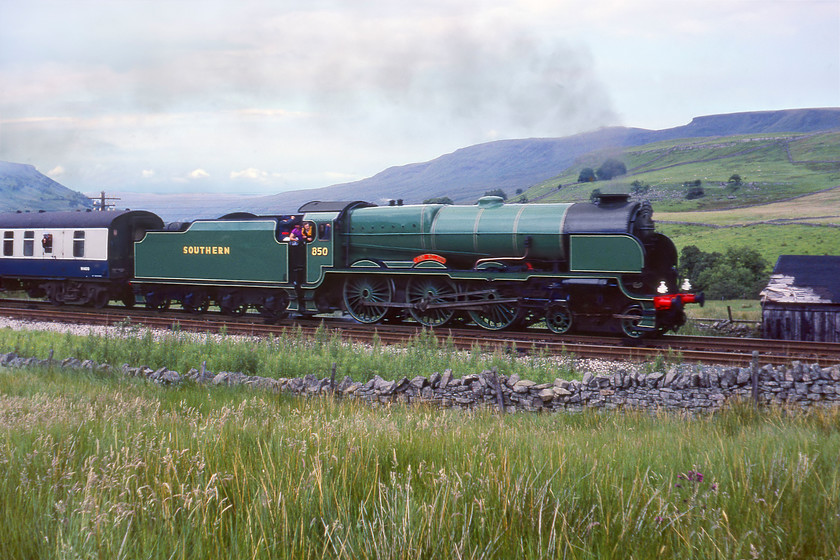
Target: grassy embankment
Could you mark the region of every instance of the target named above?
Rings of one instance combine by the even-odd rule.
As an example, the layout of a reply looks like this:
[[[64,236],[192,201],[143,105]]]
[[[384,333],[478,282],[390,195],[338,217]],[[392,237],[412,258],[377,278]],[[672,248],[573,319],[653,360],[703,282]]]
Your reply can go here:
[[[478,347],[472,352],[456,351],[451,341],[439,341],[429,333],[421,334],[403,346],[363,345],[347,343],[336,334],[321,329],[313,336],[305,335],[298,329],[288,328],[281,337],[266,339],[251,339],[175,332],[161,335],[130,326],[115,334],[104,336],[84,336],[43,332],[0,329],[0,351],[13,351],[23,357],[49,358],[51,352],[56,362],[72,356],[118,367],[125,362],[133,366],[145,365],[153,369],[166,367],[184,374],[191,368],[199,368],[205,361],[207,370],[215,373],[226,371],[269,377],[302,377],[308,374],[328,377],[335,363],[339,379],[347,374],[355,380],[364,382],[376,375],[393,380],[420,375],[426,376],[449,369],[457,376],[480,372],[495,367],[502,374],[509,376],[515,373],[525,378],[540,382],[553,381],[557,378],[580,379],[582,375],[569,360],[539,352],[521,355],[516,351],[483,352]]]
[[[834,558],[840,554],[840,411],[805,414],[791,410],[756,413],[744,406],[710,417],[685,418],[664,414],[498,415],[397,406],[377,408],[326,399],[297,400],[260,392],[194,387],[163,389],[138,380],[79,373],[0,370],[0,558],[607,558]]]

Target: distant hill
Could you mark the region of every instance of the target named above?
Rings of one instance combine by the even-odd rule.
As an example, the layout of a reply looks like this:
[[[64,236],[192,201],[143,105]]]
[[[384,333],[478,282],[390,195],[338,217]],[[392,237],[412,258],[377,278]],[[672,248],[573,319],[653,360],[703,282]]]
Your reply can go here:
[[[472,203],[486,191],[499,188],[509,192],[518,188],[525,189],[559,175],[584,154],[597,150],[619,149],[673,139],[786,132],[803,133],[834,129],[840,129],[840,108],[753,112],[695,117],[688,125],[657,131],[636,128],[612,127],[562,138],[507,140],[486,143],[460,149],[427,162],[391,167],[368,179],[316,189],[286,192],[261,199],[252,208],[270,208],[285,212],[292,212],[305,202],[312,200],[353,200],[362,199],[377,203],[390,199],[404,199],[406,203],[415,203],[427,198],[447,196],[457,203]]]
[[[39,172],[31,165],[20,164],[0,161],[0,212],[27,211],[36,212],[40,210],[48,211],[69,210],[92,208],[92,202],[85,196],[62,185]]]
[[[545,138],[496,141],[463,148],[430,161],[392,167],[364,180],[315,189],[293,191],[265,197],[238,198],[234,195],[202,196],[199,202],[194,195],[146,195],[123,193],[118,206],[156,211],[167,221],[219,216],[233,210],[260,213],[293,213],[304,203],[313,200],[365,200],[381,204],[390,199],[402,199],[407,203],[416,203],[428,198],[446,196],[459,203],[472,203],[488,190],[502,189],[512,196],[517,189],[525,190],[570,173],[569,168],[588,154],[621,153],[629,148],[682,139],[787,133],[799,134],[840,129],[840,108],[824,108],[739,113],[696,117],[687,125],[658,131],[623,127],[612,127],[561,138]],[[0,162],[0,211],[30,210],[61,210],[91,207],[91,202],[81,194],[66,188],[27,165]]]

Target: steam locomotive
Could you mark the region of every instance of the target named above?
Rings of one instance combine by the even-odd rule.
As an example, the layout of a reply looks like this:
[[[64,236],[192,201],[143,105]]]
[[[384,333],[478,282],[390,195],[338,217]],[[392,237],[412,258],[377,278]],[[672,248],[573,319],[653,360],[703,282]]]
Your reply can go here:
[[[655,232],[651,206],[622,196],[602,196],[598,203],[504,204],[502,198],[487,196],[470,206],[433,204],[377,206],[363,201],[309,202],[295,214],[266,216],[242,213],[167,225],[150,212],[0,214],[5,247],[0,262],[0,289],[24,289],[33,297],[48,297],[52,302],[102,306],[115,299],[130,306],[139,298],[148,308],[166,309],[175,301],[188,310],[201,313],[216,304],[226,314],[239,315],[253,308],[271,321],[292,312],[305,315],[342,310],[361,323],[410,320],[432,328],[467,319],[488,331],[541,322],[560,335],[574,330],[618,333],[633,338],[678,329],[685,321],[684,304],[703,302],[702,294],[677,290],[677,250],[668,238]]]

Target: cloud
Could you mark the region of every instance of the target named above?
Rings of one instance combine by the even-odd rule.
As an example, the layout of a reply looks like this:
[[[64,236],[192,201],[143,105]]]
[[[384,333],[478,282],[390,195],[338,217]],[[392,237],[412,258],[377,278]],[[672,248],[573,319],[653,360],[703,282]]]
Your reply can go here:
[[[141,176],[145,179],[153,178],[155,175],[155,171],[151,169],[145,169],[141,171]]]
[[[230,174],[230,179],[235,180],[246,180],[260,182],[266,182],[269,177],[268,173],[255,168],[249,168],[241,171],[232,171]]]
[[[837,2],[813,0],[710,0],[701,3],[669,0],[461,0],[334,2],[330,0],[242,0],[235,2],[140,0],[34,0],[1,2],[4,26],[0,38],[0,159],[33,163],[48,169],[61,160],[69,187],[164,188],[177,176],[186,189],[249,187],[260,190],[324,186],[338,179],[367,177],[389,166],[430,159],[470,144],[505,138],[565,135],[615,124],[649,127],[676,126],[705,113],[836,105],[840,75]]]
[[[63,166],[59,165],[48,171],[46,175],[51,178],[56,179],[62,176],[65,172],[65,168]]]

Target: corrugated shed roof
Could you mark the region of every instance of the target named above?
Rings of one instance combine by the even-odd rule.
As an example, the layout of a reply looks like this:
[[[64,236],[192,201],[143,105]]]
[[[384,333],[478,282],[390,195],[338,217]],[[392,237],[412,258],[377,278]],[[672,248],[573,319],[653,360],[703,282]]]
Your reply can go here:
[[[781,255],[778,260],[766,288],[761,293],[762,301],[768,301],[784,303],[840,303],[840,256]]]

